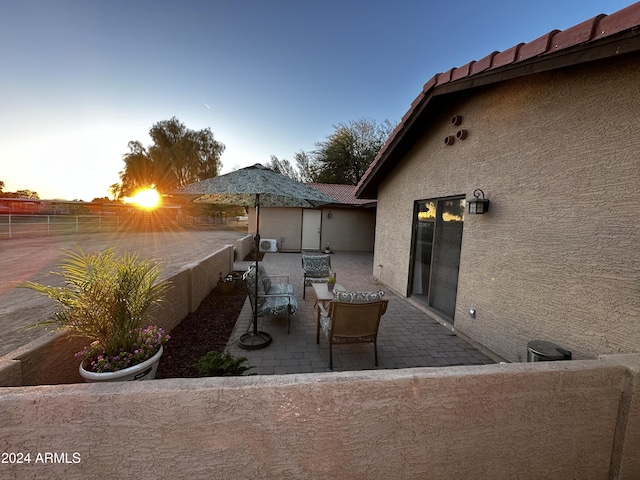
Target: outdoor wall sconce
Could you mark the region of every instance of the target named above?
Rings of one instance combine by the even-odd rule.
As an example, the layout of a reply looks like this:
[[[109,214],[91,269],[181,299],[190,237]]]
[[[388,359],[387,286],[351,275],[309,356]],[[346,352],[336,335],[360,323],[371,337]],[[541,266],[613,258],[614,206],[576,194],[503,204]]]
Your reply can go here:
[[[468,200],[468,214],[483,214],[488,212],[489,204],[489,200],[484,198],[484,192],[480,189],[476,189],[473,194],[475,198],[474,200]],[[482,198],[479,196],[482,195]]]
[[[330,210],[327,215],[327,218],[332,218],[332,213]]]

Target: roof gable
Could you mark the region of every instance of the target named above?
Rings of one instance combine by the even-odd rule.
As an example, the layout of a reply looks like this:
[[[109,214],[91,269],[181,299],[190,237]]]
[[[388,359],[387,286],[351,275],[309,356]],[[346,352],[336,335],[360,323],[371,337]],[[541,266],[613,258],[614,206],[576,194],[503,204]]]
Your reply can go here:
[[[520,43],[502,52],[495,51],[477,61],[473,61],[443,73],[438,73],[428,80],[363,176],[354,193],[359,198],[377,198],[377,188],[379,184],[420,134],[420,120],[428,117],[429,111],[443,102],[437,97],[523,76],[633,52],[640,51],[640,1],[610,15],[602,14],[580,23],[563,31],[553,30],[528,43]]]

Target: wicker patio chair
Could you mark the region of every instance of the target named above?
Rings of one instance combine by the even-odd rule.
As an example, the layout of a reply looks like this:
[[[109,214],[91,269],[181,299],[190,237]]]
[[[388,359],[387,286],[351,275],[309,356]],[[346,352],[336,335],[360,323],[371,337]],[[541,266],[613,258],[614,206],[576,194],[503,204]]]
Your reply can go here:
[[[329,303],[327,309],[320,304],[321,314],[318,319],[317,332],[317,343],[319,343],[321,328],[329,343],[330,369],[333,369],[333,345],[360,343],[373,343],[374,351],[375,365],[378,366],[377,342],[378,331],[382,315],[387,311],[388,300],[377,300],[357,302],[335,300]],[[371,292],[380,298],[385,292]],[[341,292],[339,293],[352,294],[356,292]]]

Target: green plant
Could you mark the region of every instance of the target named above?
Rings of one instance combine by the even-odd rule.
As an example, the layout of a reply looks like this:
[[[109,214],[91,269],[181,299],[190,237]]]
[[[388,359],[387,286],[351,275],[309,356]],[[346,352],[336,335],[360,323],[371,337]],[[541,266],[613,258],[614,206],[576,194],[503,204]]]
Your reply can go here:
[[[151,357],[168,338],[161,329],[150,330],[150,307],[159,303],[169,287],[168,281],[158,282],[160,268],[153,260],[140,259],[138,254],[126,253],[117,258],[114,247],[95,254],[85,254],[82,250],[65,252],[61,272],[52,272],[64,278],[64,286],[58,287],[26,281],[21,287],[29,288],[58,302],[60,309],[50,318],[35,324],[60,329],[66,329],[71,336],[86,337],[93,342],[78,355],[89,364],[97,363],[98,357],[103,356],[108,360],[92,371],[115,371],[123,367],[122,357],[129,353],[130,367]]]
[[[327,280],[329,284],[334,284],[336,283],[336,279],[334,275],[330,275]]]
[[[196,364],[200,374],[203,376],[240,376],[245,372],[255,367],[252,366],[241,365],[249,359],[243,356],[237,357],[233,356],[228,350],[223,353],[211,351],[202,356]]]

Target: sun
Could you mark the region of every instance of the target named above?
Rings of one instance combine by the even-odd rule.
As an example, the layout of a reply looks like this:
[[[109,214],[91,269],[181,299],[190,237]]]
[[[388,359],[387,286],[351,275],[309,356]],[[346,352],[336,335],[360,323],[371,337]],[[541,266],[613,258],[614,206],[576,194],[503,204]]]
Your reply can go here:
[[[132,197],[128,199],[128,203],[133,203],[140,207],[148,209],[156,208],[160,203],[160,195],[155,189],[151,188],[147,188],[139,191]]]

